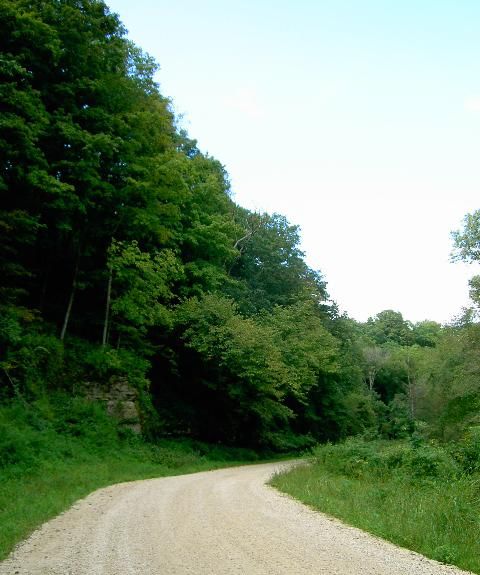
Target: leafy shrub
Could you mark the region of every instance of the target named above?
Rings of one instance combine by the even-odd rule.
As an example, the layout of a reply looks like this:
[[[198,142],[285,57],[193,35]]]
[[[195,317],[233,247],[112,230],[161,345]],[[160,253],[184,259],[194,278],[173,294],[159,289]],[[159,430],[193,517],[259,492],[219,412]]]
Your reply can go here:
[[[461,441],[456,442],[451,445],[451,452],[452,456],[461,467],[464,472],[468,474],[480,472],[480,427],[472,427],[466,434]]]
[[[69,379],[81,386],[87,381],[106,383],[113,377],[125,377],[133,387],[139,390],[147,390],[149,383],[146,374],[150,367],[149,361],[135,352],[124,349],[114,349],[108,346],[103,348],[79,339],[72,339],[65,351]]]
[[[159,464],[171,469],[175,469],[185,467],[194,466],[202,457],[194,451],[182,449],[182,446],[164,446],[166,447],[152,445],[151,447],[150,458],[153,463]]]
[[[11,309],[0,321],[0,348],[6,351],[0,355],[0,387],[3,382],[4,396],[25,395],[29,397],[34,397],[39,395],[47,389],[58,387],[61,381],[64,367],[63,356],[63,345],[58,338],[46,331],[38,331],[33,315],[28,319],[33,323],[26,328],[21,322],[19,314],[14,315]]]
[[[311,449],[316,443],[312,436],[296,434],[292,431],[286,430],[287,431],[272,432],[268,432],[264,434],[263,442],[267,449],[278,453],[286,453],[293,452],[297,453]]]
[[[455,477],[459,472],[459,468],[453,459],[449,454],[446,449],[439,447],[425,446],[418,449],[414,449],[410,448],[406,455],[403,465],[405,471],[410,473],[414,478],[432,478],[443,477],[441,478]]]
[[[21,340],[22,334],[22,326],[21,326],[19,310],[11,306],[0,306],[0,348],[6,350],[8,346],[14,345],[12,346],[18,345]]]
[[[349,477],[359,478],[365,476],[384,477],[396,474],[414,481],[422,479],[457,476],[460,471],[459,466],[449,453],[447,449],[435,446],[427,445],[416,448],[404,442],[389,442],[381,441],[367,442],[357,439],[350,439],[342,444],[321,446],[316,448],[313,453],[316,460],[330,471]]]
[[[85,400],[86,399],[76,397],[72,398],[68,398],[62,395],[57,395],[54,399],[55,420],[54,427],[57,432],[69,436],[81,439],[87,445],[91,448],[103,448],[115,445],[119,438],[117,425],[114,419],[108,416],[103,405]]]
[[[85,452],[95,453],[111,451],[120,441],[116,422],[106,414],[103,406],[89,402],[80,398],[72,398],[64,394],[56,394],[48,399],[44,398],[31,404],[14,400],[0,407],[0,469],[13,465],[26,471],[31,470],[43,461],[61,460],[73,456],[82,457]]]
[[[54,389],[60,386],[63,372],[63,344],[56,336],[43,333],[28,333],[22,340],[22,344],[15,354],[15,362],[28,391],[36,395],[40,394],[46,389]]]
[[[34,454],[27,434],[21,432],[10,425],[0,424],[0,469],[10,465],[15,465],[19,464],[32,466],[34,462]]]

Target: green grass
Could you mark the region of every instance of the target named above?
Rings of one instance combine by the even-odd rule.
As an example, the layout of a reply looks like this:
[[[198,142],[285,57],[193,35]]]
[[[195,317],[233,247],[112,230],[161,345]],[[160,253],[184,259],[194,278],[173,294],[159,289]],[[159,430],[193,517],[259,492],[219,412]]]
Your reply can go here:
[[[103,411],[100,406],[88,403],[82,400],[61,397],[31,406],[15,403],[0,407],[0,560],[5,558],[17,543],[27,537],[36,527],[69,507],[74,502],[98,488],[119,482],[203,471],[258,460],[258,455],[251,451],[210,445],[189,440],[165,440],[155,443],[148,443],[130,433],[121,430]]]
[[[350,442],[345,445],[324,447],[317,449],[311,466],[302,466],[275,477],[272,481],[273,485],[314,508],[378,536],[442,562],[453,564],[480,574],[480,476],[477,472],[466,473],[459,463],[460,459],[451,456],[448,450],[437,447],[414,448],[404,444]]]

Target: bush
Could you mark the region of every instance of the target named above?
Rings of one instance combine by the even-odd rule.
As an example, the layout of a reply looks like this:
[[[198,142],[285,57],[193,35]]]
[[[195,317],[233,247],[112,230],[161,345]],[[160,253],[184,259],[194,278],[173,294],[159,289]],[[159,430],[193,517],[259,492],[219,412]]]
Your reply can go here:
[[[91,449],[105,448],[116,444],[119,439],[118,427],[116,421],[107,414],[103,405],[77,397],[71,398],[59,394],[52,400],[55,418],[54,425],[54,430],[63,435],[81,439],[83,444]]]
[[[125,377],[131,385],[140,390],[148,388],[149,383],[146,377],[146,373],[150,367],[149,361],[134,352],[123,349],[114,349],[110,347],[101,348],[97,345],[87,344],[77,341],[68,352],[68,356],[73,366],[77,366],[76,373],[76,381],[95,381],[100,383],[109,381],[113,377]]]
[[[428,446],[424,446],[417,449],[410,448],[407,452],[402,466],[407,474],[411,474],[413,478],[443,478],[456,477],[459,473],[460,469],[446,449],[440,447]]]
[[[0,385],[4,389],[3,396],[26,396],[30,398],[40,395],[48,389],[54,389],[61,384],[64,367],[63,354],[63,345],[57,337],[45,331],[40,331],[33,316],[28,318],[32,325],[25,326],[21,321],[21,316],[14,317],[11,309],[9,314],[0,320],[0,347],[6,350],[0,357]]]
[[[8,425],[0,424],[0,469],[12,465],[18,465],[18,464],[30,466],[34,465],[34,454],[29,439],[28,435]]]
[[[450,450],[453,457],[465,473],[470,474],[480,472],[480,427],[472,427],[466,434],[461,441],[453,443]]]
[[[426,445],[415,447],[405,442],[393,442],[377,441],[367,442],[357,439],[349,439],[342,444],[321,446],[316,448],[313,453],[317,461],[330,471],[349,477],[357,478],[365,476],[380,477],[390,476],[394,473],[412,481],[440,477],[447,478],[457,476],[461,470],[458,464],[445,448],[431,445]]]
[[[58,393],[47,400],[44,398],[29,405],[16,399],[0,407],[0,467],[5,468],[13,465],[28,472],[45,460],[62,460],[75,454],[80,457],[86,452],[95,453],[105,453],[113,450],[121,443],[117,423],[107,415],[102,405],[93,403],[80,398],[72,398],[64,394]]]

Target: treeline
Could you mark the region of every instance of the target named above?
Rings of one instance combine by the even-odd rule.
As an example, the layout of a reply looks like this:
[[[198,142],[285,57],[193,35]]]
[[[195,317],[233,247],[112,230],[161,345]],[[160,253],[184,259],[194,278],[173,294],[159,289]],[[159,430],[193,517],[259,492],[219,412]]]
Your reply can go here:
[[[156,63],[129,40],[121,23],[101,0],[3,0],[0,4],[0,383],[3,402],[15,397],[27,402],[58,390],[78,394],[86,382],[105,384],[116,378],[126,378],[140,393],[144,432],[151,437],[185,435],[209,441],[271,449],[290,449],[363,432],[395,437],[429,425],[439,435],[453,433],[457,419],[470,420],[464,408],[477,393],[473,371],[477,325],[443,328],[429,321],[412,326],[396,312],[383,312],[363,326],[340,314],[328,295],[322,273],[309,268],[300,249],[299,229],[279,214],[252,213],[233,202],[227,175],[221,163],[201,151],[176,122],[169,100],[162,95],[155,81]]]
[[[149,434],[188,434],[210,440],[277,447],[310,441],[309,434],[325,438],[348,432],[348,417],[341,418],[342,401],[354,392],[362,395],[361,383],[347,356],[348,340],[342,336],[321,275],[307,266],[299,247],[299,230],[279,215],[253,213],[236,205],[231,198],[228,176],[219,161],[202,153],[177,125],[168,100],[162,96],[154,79],[157,65],[128,39],[118,18],[99,0],[60,0],[38,1],[7,0],[1,3],[1,187],[2,350],[0,375],[3,395],[31,398],[58,388],[76,392],[83,382],[107,382],[113,377],[124,376],[143,393],[144,427]]]
[[[480,404],[480,363],[477,358],[480,347],[480,324],[474,321],[475,308],[467,310],[451,324],[444,326],[432,321],[424,321],[413,325],[402,317],[401,313],[390,310],[383,311],[363,325],[358,325],[358,342],[361,349],[364,379],[375,400],[378,426],[372,435],[393,439],[414,436],[446,442],[460,439],[480,422],[478,415]]]

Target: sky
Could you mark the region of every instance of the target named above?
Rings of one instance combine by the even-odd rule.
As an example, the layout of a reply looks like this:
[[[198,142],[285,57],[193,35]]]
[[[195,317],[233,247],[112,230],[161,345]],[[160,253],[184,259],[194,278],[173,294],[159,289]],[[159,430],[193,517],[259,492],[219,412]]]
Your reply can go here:
[[[171,98],[182,125],[203,151],[219,159],[229,172],[234,200],[248,209],[281,213],[300,228],[307,264],[325,274],[331,298],[349,315],[361,322],[387,308],[399,311],[413,322],[430,319],[446,323],[468,306],[468,278],[480,272],[475,264],[450,263],[451,231],[460,228],[465,214],[480,208],[480,1],[471,0],[205,0],[106,0],[112,11],[117,12],[133,40],[161,64],[157,78],[162,94]]]

